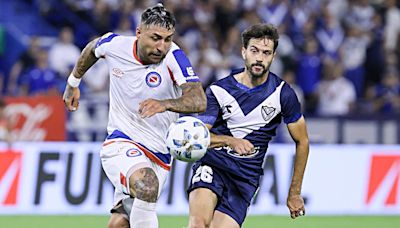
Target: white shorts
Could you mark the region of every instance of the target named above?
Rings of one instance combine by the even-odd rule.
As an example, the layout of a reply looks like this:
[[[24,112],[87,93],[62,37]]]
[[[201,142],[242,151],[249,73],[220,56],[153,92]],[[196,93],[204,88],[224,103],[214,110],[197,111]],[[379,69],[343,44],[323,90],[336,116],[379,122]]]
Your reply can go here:
[[[158,198],[160,195],[168,175],[169,171],[159,165],[146,156],[145,152],[131,141],[114,139],[104,142],[100,155],[102,166],[107,176],[114,186],[115,187],[114,198],[114,205],[116,205],[121,199],[129,197],[129,176],[138,169],[148,167],[154,171],[158,178],[159,183]]]

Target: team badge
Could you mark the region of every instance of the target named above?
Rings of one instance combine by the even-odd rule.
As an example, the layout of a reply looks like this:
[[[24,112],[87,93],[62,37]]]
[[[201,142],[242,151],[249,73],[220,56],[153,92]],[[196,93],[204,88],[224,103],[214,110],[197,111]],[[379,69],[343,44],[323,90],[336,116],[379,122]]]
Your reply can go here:
[[[153,88],[158,86],[160,85],[162,80],[160,74],[156,72],[152,71],[153,72],[149,72],[146,76],[146,83],[148,86]]]
[[[273,117],[275,113],[276,108],[267,106],[262,106],[261,113],[264,120],[267,121]]]
[[[142,152],[139,150],[135,148],[133,148],[129,149],[126,153],[126,155],[129,157],[136,157],[142,155]]]

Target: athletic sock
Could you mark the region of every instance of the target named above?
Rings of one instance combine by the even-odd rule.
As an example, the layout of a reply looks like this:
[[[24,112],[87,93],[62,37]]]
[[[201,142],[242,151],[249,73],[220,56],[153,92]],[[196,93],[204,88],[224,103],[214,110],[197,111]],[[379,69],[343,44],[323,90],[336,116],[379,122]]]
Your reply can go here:
[[[156,213],[156,203],[151,203],[135,198],[133,202],[132,211],[131,209],[130,218],[130,227],[133,228],[158,228],[158,221]]]

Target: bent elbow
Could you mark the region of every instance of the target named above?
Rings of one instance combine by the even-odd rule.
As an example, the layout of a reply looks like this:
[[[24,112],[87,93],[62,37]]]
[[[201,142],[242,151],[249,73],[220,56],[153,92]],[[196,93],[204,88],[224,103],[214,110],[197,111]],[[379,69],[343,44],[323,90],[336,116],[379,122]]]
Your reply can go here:
[[[201,100],[199,107],[199,112],[205,112],[206,110],[207,105],[207,101],[205,97]]]
[[[306,137],[300,142],[304,145],[309,145],[310,143],[309,139],[310,138]]]
[[[301,145],[308,146],[309,144],[309,139],[307,135],[304,135],[304,136],[297,138],[293,138],[293,140],[296,144],[297,145]]]
[[[207,101],[205,93],[203,91],[199,94],[197,94],[196,99],[196,109],[198,113],[201,113],[206,111],[207,105]]]

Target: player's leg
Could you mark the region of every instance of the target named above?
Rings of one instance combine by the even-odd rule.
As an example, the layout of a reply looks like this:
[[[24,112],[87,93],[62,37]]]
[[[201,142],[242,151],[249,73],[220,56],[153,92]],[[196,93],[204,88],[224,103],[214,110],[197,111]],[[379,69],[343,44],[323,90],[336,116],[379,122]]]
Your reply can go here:
[[[137,195],[140,197],[132,203],[133,211],[137,211],[139,217],[141,218],[136,221],[133,217],[134,224],[131,224],[131,227],[137,227],[136,223],[140,223],[143,219],[151,221],[150,224],[144,227],[157,227],[157,221],[155,213],[155,203],[159,189],[159,182],[154,171],[158,167],[152,163],[142,151],[133,144],[129,142],[116,141],[111,143],[109,142],[105,143],[100,154],[103,168],[107,176],[115,187],[114,204],[115,206],[121,200],[128,197]],[[164,184],[168,171],[161,171],[157,170],[157,173],[160,177],[162,184]],[[145,217],[141,215],[140,211],[144,210]],[[136,213],[132,211],[129,216],[130,217]],[[149,215],[153,219],[148,219]],[[111,218],[114,219],[115,215]]]
[[[190,192],[189,197],[189,223],[188,228],[199,228],[210,227],[211,222],[213,218],[214,210],[216,206],[218,200],[217,196],[214,192],[209,189],[205,188],[197,188]]]
[[[112,214],[108,222],[107,228],[128,228],[130,227],[129,224],[128,220],[121,214],[119,213],[112,213]]]
[[[219,172],[216,168],[197,162],[192,168],[193,172],[189,188],[188,187],[190,212],[189,219],[189,228],[195,228],[200,227],[202,228],[210,226],[216,206],[219,204],[219,200],[223,193],[224,187],[223,174]]]
[[[128,228],[130,227],[129,222],[129,217],[134,199],[130,197],[120,200],[117,205],[114,206],[111,210],[112,215],[111,216],[108,223],[108,228]]]
[[[117,164],[125,164],[126,166],[130,165],[124,163],[125,155],[120,151],[126,150],[123,148],[127,145],[118,142],[110,143],[108,142],[104,144],[100,154],[102,167],[109,180],[110,180],[114,187],[114,204],[111,210],[111,216],[108,222],[108,227],[111,228],[124,227],[129,227],[129,215],[123,215],[122,199],[129,197],[128,193],[121,183],[120,172],[121,174],[121,168]]]
[[[243,223],[246,217],[248,209],[255,194],[257,189],[257,187],[246,179],[246,181],[232,174],[226,173],[224,175],[224,191],[216,208],[213,219],[211,225],[212,228],[239,228]]]
[[[128,171],[127,177],[129,175],[129,183],[128,183],[131,196],[135,197],[132,205],[132,209],[130,215],[130,221],[131,227],[150,227],[148,228],[158,227],[158,221],[156,213],[156,203],[160,195],[167,178],[169,171],[163,168],[159,165],[146,156],[145,159],[146,163],[137,165]]]
[[[228,215],[217,210],[216,210],[214,214],[213,219],[211,225],[212,228],[239,228],[240,226],[232,217]]]
[[[251,182],[247,179],[240,178],[232,173],[228,173],[223,169],[198,162],[193,167],[193,174],[190,185],[188,189],[189,195],[190,212],[189,225],[190,228],[198,227],[225,228],[237,228],[241,226],[245,218],[252,199],[257,189],[256,182]]]
[[[158,228],[158,221],[156,213],[156,202],[158,197],[159,183],[158,177],[152,167],[148,166],[146,168],[146,164],[140,163],[141,168],[133,167],[130,172],[132,173],[129,175],[129,189],[131,196],[135,197],[133,203],[129,221],[132,228],[140,227],[147,228]]]

